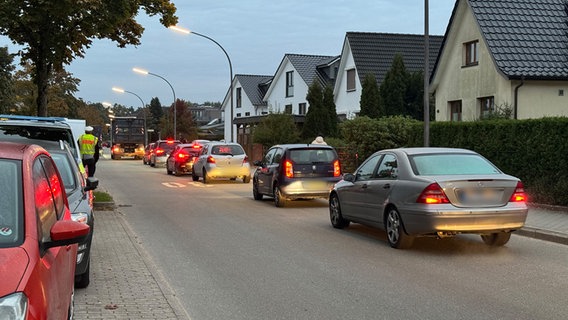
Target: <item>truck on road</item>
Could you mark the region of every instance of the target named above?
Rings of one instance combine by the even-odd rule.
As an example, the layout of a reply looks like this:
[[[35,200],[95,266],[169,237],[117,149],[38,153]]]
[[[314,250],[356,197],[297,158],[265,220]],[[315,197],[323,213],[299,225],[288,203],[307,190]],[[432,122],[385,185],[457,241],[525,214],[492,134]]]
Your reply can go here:
[[[145,141],[145,132],[144,119],[139,119],[135,117],[116,117],[112,120],[111,133],[111,159],[115,160],[119,160],[124,157],[130,157],[136,159],[142,159],[144,155]]]

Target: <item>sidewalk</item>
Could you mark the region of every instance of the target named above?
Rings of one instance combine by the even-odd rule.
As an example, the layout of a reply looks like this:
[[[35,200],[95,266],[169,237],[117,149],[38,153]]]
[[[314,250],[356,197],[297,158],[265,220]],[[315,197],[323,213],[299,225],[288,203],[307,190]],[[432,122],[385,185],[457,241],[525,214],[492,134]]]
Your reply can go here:
[[[95,233],[91,252],[90,285],[85,289],[75,289],[74,319],[133,319],[189,319],[172,290],[139,245],[136,238],[118,211],[107,208],[103,211],[95,209]]]
[[[140,246],[135,236],[128,226],[119,212],[110,208],[100,208],[96,210],[95,235],[91,255],[92,259],[91,268],[91,285],[85,289],[75,289],[75,319],[179,319],[190,320],[172,290]],[[531,206],[525,227],[521,230],[516,231],[515,234],[568,245],[568,208],[562,207],[541,207]]]

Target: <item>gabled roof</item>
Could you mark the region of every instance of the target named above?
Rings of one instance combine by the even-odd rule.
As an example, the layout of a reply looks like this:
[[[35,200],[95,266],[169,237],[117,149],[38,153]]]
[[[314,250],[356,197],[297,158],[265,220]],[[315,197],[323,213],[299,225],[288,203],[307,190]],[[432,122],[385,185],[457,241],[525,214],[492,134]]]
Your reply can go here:
[[[268,87],[268,83],[272,80],[273,76],[263,75],[252,75],[238,74],[234,77],[236,77],[238,81],[241,85],[245,93],[253,105],[254,106],[265,106],[267,105],[266,101],[262,101]]]
[[[286,54],[284,58],[287,58],[297,71],[300,76],[309,87],[316,78],[319,81],[321,86],[324,87],[329,84],[332,84],[330,79],[323,72],[319,72],[318,67],[322,65],[327,65],[338,58],[337,56],[304,55],[300,54]]]
[[[358,73],[360,81],[363,82],[366,75],[370,73],[374,74],[378,83],[381,84],[385,76],[392,66],[393,60],[396,54],[401,54],[407,71],[416,72],[424,69],[424,35],[381,33],[359,32],[346,32],[346,40],[349,44]],[[434,65],[443,40],[443,36],[429,35],[429,50],[430,72]]]
[[[565,0],[467,0],[478,23],[490,51],[499,70],[510,78],[518,79],[522,77],[529,79],[559,79],[566,80],[568,76],[568,5]],[[453,22],[456,11],[455,7],[448,29]],[[460,0],[456,0],[456,9],[458,4]]]

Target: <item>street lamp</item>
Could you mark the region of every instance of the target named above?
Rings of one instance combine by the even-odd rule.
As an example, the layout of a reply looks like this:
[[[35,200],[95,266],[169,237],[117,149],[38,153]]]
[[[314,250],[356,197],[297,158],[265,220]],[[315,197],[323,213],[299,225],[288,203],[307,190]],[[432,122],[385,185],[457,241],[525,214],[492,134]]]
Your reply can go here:
[[[173,108],[174,108],[173,114],[174,113],[173,125],[174,139],[177,139],[177,123],[176,119],[177,115],[176,100],[176,96],[175,91],[173,87],[169,81],[163,77],[157,74],[149,72],[149,71],[135,67],[132,70],[137,73],[145,75],[151,75],[160,78],[166,82],[170,87],[172,91],[174,100]]]
[[[147,125],[146,112],[146,107],[144,102],[141,98],[140,96],[133,92],[125,90],[121,88],[115,87],[113,87],[112,90],[119,93],[127,93],[131,94],[135,96],[139,99],[142,104],[142,109],[144,117],[144,137],[145,141],[144,146],[148,145]]]
[[[112,126],[112,122],[114,118],[114,114],[112,109],[112,104],[108,102],[102,102],[102,105],[107,109],[109,121],[110,123],[106,125],[109,127],[109,137],[111,145],[112,148],[112,130],[113,130]]]
[[[233,104],[233,75],[232,64],[229,56],[226,50],[215,40],[205,35],[177,26],[170,26],[169,28],[175,31],[187,34],[193,34],[207,39],[215,43],[224,53],[228,60],[230,71],[230,106],[231,110],[230,115],[230,128],[231,133],[230,136],[231,142],[234,142],[233,127],[233,115],[234,111]]]

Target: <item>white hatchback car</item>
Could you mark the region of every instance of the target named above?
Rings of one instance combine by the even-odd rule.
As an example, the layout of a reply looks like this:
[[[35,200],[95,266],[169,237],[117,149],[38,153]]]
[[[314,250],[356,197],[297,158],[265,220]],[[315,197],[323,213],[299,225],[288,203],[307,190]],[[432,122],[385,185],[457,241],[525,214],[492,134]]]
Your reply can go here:
[[[210,142],[204,145],[199,157],[194,164],[192,170],[192,175],[193,181],[198,181],[201,176],[204,183],[208,183],[210,179],[223,178],[229,178],[233,180],[240,177],[244,183],[249,183],[251,178],[250,169],[250,164],[247,156],[241,145],[237,143],[217,142]]]

